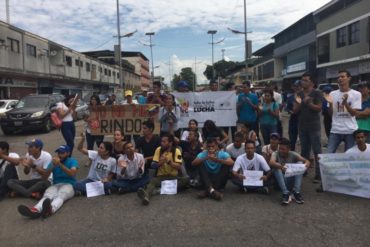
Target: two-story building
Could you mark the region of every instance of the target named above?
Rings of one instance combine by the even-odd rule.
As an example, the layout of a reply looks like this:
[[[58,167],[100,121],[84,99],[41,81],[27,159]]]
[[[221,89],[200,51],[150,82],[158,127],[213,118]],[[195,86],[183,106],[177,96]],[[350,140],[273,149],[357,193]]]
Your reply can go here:
[[[281,71],[279,71],[275,68],[278,67],[275,65],[276,61],[274,57],[273,58],[274,50],[274,43],[271,43],[267,45],[254,52],[253,55],[256,58],[254,62],[253,69],[253,81],[254,85],[265,85],[273,83],[278,83],[277,78],[278,80]]]

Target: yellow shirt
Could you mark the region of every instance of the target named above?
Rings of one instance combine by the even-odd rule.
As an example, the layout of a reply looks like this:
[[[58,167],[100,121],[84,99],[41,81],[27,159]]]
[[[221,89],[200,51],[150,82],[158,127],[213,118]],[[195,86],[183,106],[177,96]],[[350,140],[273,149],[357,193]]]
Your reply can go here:
[[[158,176],[171,176],[176,177],[178,174],[178,170],[169,165],[169,164],[166,163],[164,164],[158,168],[157,175]],[[174,158],[171,152],[164,152],[163,154],[167,159],[172,161],[174,163],[178,163],[182,164],[182,158],[181,151],[177,148],[176,148],[175,152],[175,156]],[[161,147],[158,147],[155,152],[153,159],[154,162],[159,162],[160,156]]]

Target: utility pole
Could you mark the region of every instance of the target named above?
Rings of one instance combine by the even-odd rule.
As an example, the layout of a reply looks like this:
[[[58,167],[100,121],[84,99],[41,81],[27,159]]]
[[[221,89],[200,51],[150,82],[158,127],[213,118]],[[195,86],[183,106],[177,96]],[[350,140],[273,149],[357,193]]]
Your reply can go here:
[[[225,49],[221,49],[222,55],[222,60],[225,60]]]
[[[10,11],[9,4],[9,0],[6,0],[5,5],[6,3],[6,20],[9,25],[10,23]]]
[[[122,66],[121,47],[121,43],[120,26],[120,22],[119,5],[119,0],[116,1],[117,5],[117,25],[118,43],[118,48],[119,52],[118,56],[119,62],[119,84],[122,89],[123,91],[125,86],[125,84],[124,86],[123,75]]]
[[[247,77],[248,65],[247,60],[249,57],[248,51],[248,47],[247,30],[247,9],[246,0],[244,0],[244,26],[245,42],[245,66],[246,80],[248,79]]]
[[[153,54],[152,47],[154,46],[152,42],[152,36],[155,35],[155,32],[148,32],[144,34],[147,35],[150,37],[150,45],[149,43],[151,54],[151,63],[152,67],[151,65],[152,69],[151,74],[152,84],[154,81],[154,67]]]

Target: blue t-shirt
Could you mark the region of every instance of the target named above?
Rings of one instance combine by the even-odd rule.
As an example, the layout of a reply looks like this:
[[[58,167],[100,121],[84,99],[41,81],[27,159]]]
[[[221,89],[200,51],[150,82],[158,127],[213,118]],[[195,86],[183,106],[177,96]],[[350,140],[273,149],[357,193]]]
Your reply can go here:
[[[76,181],[75,177],[70,176],[63,171],[60,167],[61,166],[58,166],[53,169],[53,184],[66,183],[74,185]],[[68,158],[63,162],[62,163],[69,169],[75,167],[77,170],[79,167],[77,160],[73,158]],[[52,169],[53,165],[51,162],[48,167],[48,170]]]
[[[237,104],[240,105],[241,105],[239,113],[238,120],[241,122],[255,122],[257,119],[257,115],[256,111],[252,108],[248,102],[248,98],[253,105],[258,105],[258,98],[256,94],[252,93],[244,94],[246,93],[242,93],[238,95]]]
[[[209,160],[205,160],[204,163],[205,166],[208,172],[215,174],[219,173],[219,172],[221,168],[222,164],[214,162]],[[218,151],[217,154],[217,158],[223,160],[230,158],[230,155],[226,152],[222,151]],[[203,159],[207,157],[208,155],[208,151],[204,151],[200,153],[197,156],[198,159]]]
[[[146,104],[147,102],[147,98],[142,95],[139,95],[137,98],[138,103],[141,104]]]
[[[276,102],[272,102],[272,103],[268,105],[265,102],[262,106],[262,114],[260,117],[260,124],[271,125],[276,126],[278,122],[276,117],[273,117],[269,112],[268,114],[268,109],[271,109],[269,110],[274,111],[279,108],[278,104]]]

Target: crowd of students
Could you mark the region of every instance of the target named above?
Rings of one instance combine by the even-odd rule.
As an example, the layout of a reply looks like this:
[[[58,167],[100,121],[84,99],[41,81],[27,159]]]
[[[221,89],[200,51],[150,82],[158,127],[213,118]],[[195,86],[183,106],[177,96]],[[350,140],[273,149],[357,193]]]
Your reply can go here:
[[[301,188],[303,174],[287,178],[284,175],[287,163],[303,163],[307,170],[310,165],[310,150],[314,152],[315,180],[321,180],[318,159],[321,149],[320,113],[325,98],[333,122],[329,137],[328,152],[334,152],[342,139],[346,143],[345,152],[370,153],[370,147],[367,143],[369,122],[368,93],[368,83],[361,94],[349,88],[350,74],[346,71],[340,71],[338,79],[339,89],[323,97],[320,92],[314,89],[312,77],[308,74],[304,74],[301,81],[295,84],[295,92],[288,101],[288,108],[296,125],[289,123],[289,134],[294,126],[301,142],[301,155],[294,151],[296,139],[289,140],[281,135],[278,128],[280,105],[273,100],[274,92],[268,89],[264,91],[263,101],[259,102],[250,90],[250,84],[245,82],[237,99],[238,131],[234,134],[233,142],[226,146],[229,136],[211,120],[206,120],[201,131],[195,119],[190,120],[188,129],[182,130],[176,125],[180,116],[172,112],[176,110],[173,96],[161,94],[158,88],[147,102],[160,104],[159,115],[161,126],[161,135],[154,135],[154,123],[149,119],[142,124],[143,134],[132,141],[127,139],[120,129],[115,131],[113,142],[104,141],[104,136],[92,136],[88,126],[81,135],[81,139],[77,146],[78,151],[87,156],[91,162],[87,177],[79,182],[75,178],[80,164],[72,156],[73,146],[68,143],[57,148],[55,157],[43,150],[44,145],[42,140],[36,139],[27,142],[28,148],[26,156],[22,157],[15,153],[9,153],[9,143],[0,141],[0,198],[7,196],[21,196],[38,199],[38,203],[31,207],[21,205],[17,208],[21,215],[32,218],[47,217],[53,214],[68,200],[76,195],[86,195],[86,183],[100,181],[104,184],[104,194],[136,192],[143,205],[149,205],[152,196],[159,194],[159,188],[164,180],[177,180],[178,193],[189,187],[198,188],[197,197],[222,200],[228,179],[243,192],[253,192],[269,194],[274,182],[282,192],[281,204],[287,205],[293,200],[299,204],[304,203]],[[245,186],[243,182],[249,178],[244,176],[247,170],[262,171],[263,186]],[[30,174],[30,180],[19,180],[16,165],[23,167],[24,174]],[[99,99],[92,97],[90,104],[99,104]],[[366,129],[358,128],[356,117],[365,121],[358,125]],[[262,134],[264,144],[258,137],[259,128]],[[68,114],[70,110],[69,106],[60,113]],[[96,142],[98,150],[93,150]],[[85,138],[88,144],[85,148]]]

